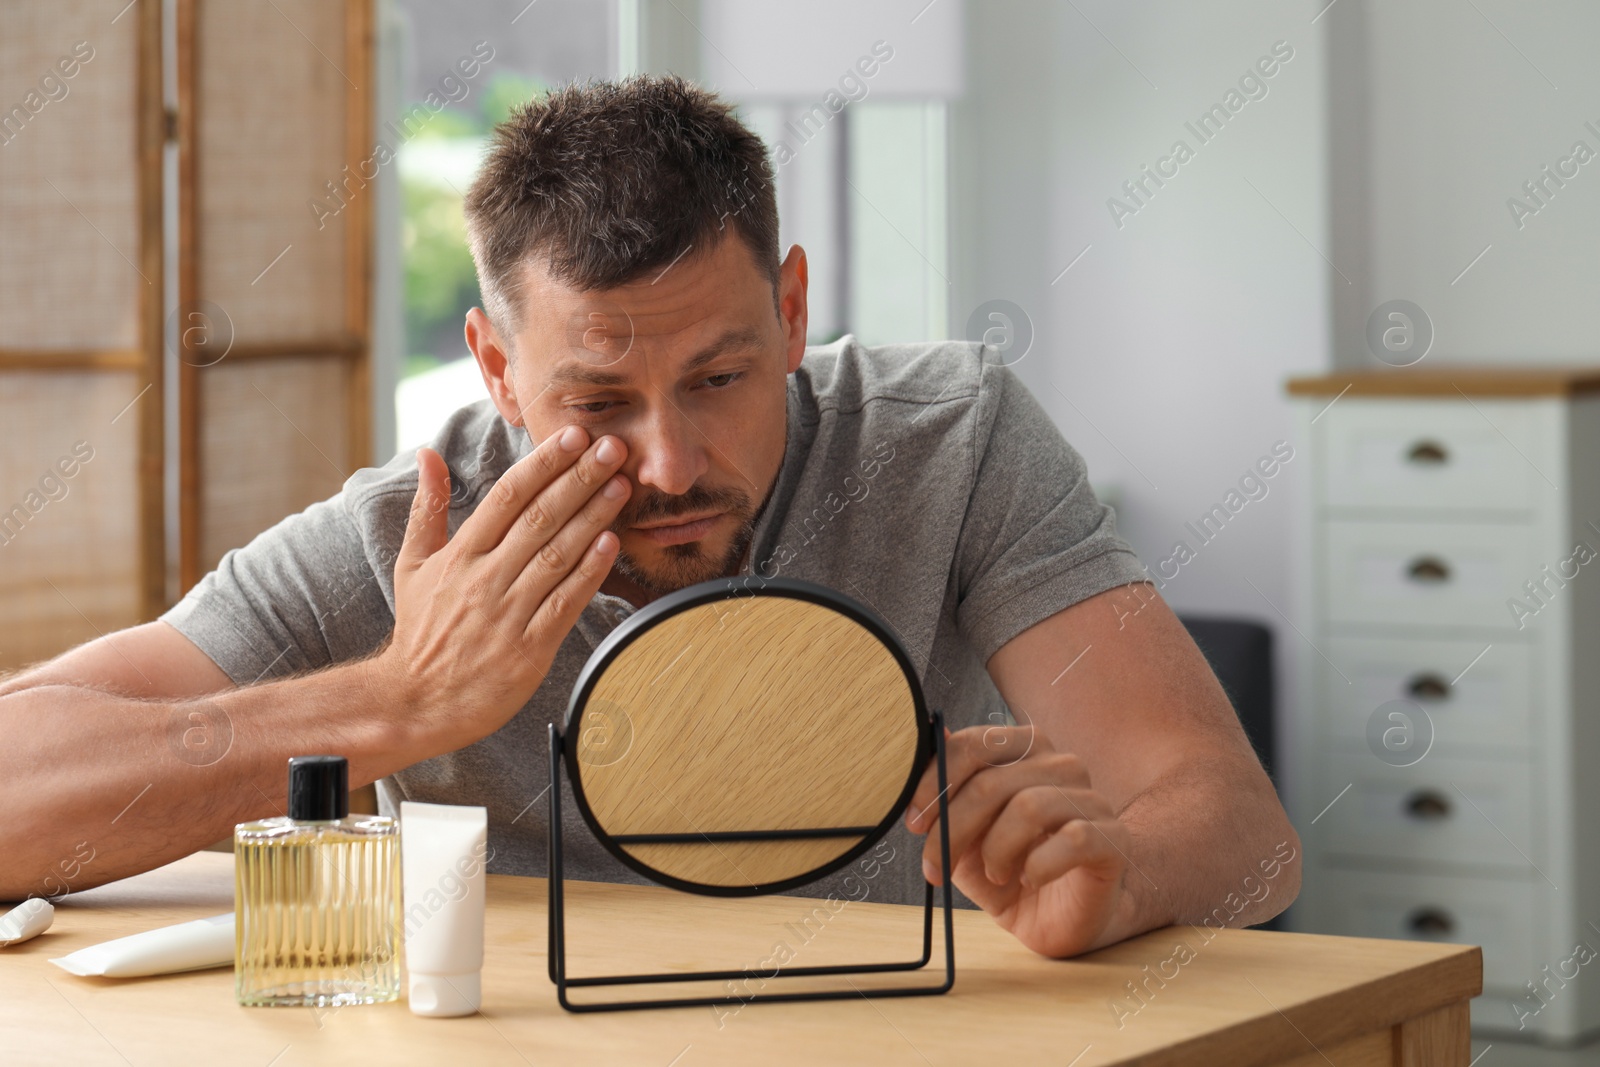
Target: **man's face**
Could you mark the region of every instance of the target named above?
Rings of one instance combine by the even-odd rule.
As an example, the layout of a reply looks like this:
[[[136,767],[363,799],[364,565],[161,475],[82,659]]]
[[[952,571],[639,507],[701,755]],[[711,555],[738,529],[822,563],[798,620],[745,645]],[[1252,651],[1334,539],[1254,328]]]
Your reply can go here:
[[[745,246],[731,231],[708,251],[689,254],[638,281],[605,291],[577,292],[552,279],[537,260],[526,266],[522,322],[511,348],[507,381],[513,411],[535,444],[569,424],[583,425],[592,439],[614,434],[628,446],[623,470],[633,492],[612,527],[621,542],[613,573],[655,596],[738,571],[782,461],[786,442],[786,376],[797,367],[804,344],[804,264],[798,247],[785,262],[781,294],[792,309],[797,281],[800,321],[778,317],[772,287]]]

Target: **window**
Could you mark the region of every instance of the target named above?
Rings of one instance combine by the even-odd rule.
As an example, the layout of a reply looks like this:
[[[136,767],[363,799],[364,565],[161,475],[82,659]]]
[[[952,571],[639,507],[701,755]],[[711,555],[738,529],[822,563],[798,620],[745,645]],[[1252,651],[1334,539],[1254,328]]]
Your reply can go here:
[[[479,76],[400,146],[390,252],[378,247],[379,272],[392,260],[388,281],[380,277],[380,315],[390,319],[394,444],[403,450],[426,442],[451,411],[486,395],[462,336],[463,315],[480,300],[461,217],[461,198],[479,163],[487,133],[513,106],[570,79],[617,76],[639,70],[671,70],[700,81],[735,103],[742,119],[767,142],[777,175],[782,248],[797,243],[807,250],[810,272],[809,344],[829,343],[848,331],[867,343],[932,339],[948,336],[947,99],[961,90],[960,4],[928,10],[915,27],[845,0],[819,0],[828,10],[807,20],[826,27],[826,39],[796,40],[792,11],[770,0],[640,0],[467,3],[391,0],[393,24],[384,45],[399,58],[389,111],[406,114],[481,40],[494,50]],[[851,72],[875,50],[881,58],[870,77]],[[760,71],[759,88],[738,71]],[[385,412],[380,401],[380,456]],[[844,77],[846,96],[832,93]]]
[[[476,171],[491,128],[518,106],[569,80],[610,76],[615,66],[615,4],[581,0],[499,3],[392,0],[387,46],[399,62],[391,65],[391,109],[401,142],[397,152],[397,202],[390,237],[399,271],[391,271],[388,313],[397,351],[392,351],[394,391],[394,444],[401,449],[425,443],[451,412],[486,395],[462,333],[465,313],[481,303],[473,265],[466,243],[461,200]],[[464,78],[456,64],[465,56],[481,59],[476,76]],[[409,126],[399,121],[421,104],[430,117]],[[427,105],[430,92],[445,103],[436,113]]]

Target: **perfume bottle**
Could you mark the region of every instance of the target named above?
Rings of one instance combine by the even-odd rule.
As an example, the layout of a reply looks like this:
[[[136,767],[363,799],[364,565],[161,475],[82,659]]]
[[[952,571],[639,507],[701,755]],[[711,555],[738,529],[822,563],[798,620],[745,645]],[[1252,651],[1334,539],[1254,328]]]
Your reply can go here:
[[[235,829],[236,895],[235,967],[237,1002],[249,1006],[329,1006],[394,1001],[400,995],[400,880],[398,823],[390,817],[348,814],[348,762],[341,756],[317,755],[289,759],[289,816],[238,824]]]

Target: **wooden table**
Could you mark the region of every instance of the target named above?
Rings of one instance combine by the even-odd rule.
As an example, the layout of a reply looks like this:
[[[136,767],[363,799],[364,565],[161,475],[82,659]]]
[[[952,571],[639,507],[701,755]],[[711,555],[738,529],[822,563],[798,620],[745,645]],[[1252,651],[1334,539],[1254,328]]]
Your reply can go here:
[[[490,875],[482,1013],[458,1019],[418,1018],[402,1002],[330,1009],[242,1008],[235,1004],[231,968],[127,980],[74,978],[46,960],[100,941],[231,909],[232,856],[201,852],[157,871],[63,898],[50,932],[0,952],[0,1062],[49,1065],[230,1063],[280,1067],[312,1063],[495,1064],[618,1063],[686,1067],[707,1063],[929,1065],[1047,1063],[1065,1067],[1117,1064],[1338,1066],[1468,1064],[1468,999],[1481,992],[1481,953],[1477,947],[1266,932],[1169,927],[1074,960],[1048,960],[1028,950],[979,911],[955,912],[957,978],[951,992],[938,996],[574,1014],[562,1010],[546,972],[545,880]],[[920,942],[921,908],[854,902],[803,927],[814,903],[795,896],[721,901],[658,888],[575,882],[568,885],[569,973],[577,976],[637,969],[724,969],[759,965],[783,940],[797,965],[912,958]],[[905,984],[905,975],[855,975],[846,979],[864,988],[873,980]],[[640,995],[691,991],[677,984],[639,988]],[[573,990],[574,1000],[616,990]],[[1129,982],[1148,990],[1133,1000]]]

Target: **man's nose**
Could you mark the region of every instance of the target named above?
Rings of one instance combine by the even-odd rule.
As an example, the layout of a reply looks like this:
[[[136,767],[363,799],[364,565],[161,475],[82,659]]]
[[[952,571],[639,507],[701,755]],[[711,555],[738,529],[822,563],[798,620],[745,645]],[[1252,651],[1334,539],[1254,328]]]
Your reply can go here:
[[[665,410],[656,410],[629,434],[628,444],[631,455],[637,458],[635,481],[653,487],[663,493],[676,496],[686,493],[709,469],[705,437],[689,420],[669,404],[664,404]]]

